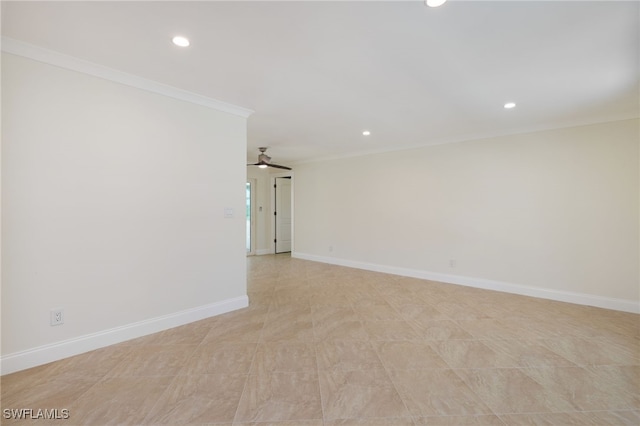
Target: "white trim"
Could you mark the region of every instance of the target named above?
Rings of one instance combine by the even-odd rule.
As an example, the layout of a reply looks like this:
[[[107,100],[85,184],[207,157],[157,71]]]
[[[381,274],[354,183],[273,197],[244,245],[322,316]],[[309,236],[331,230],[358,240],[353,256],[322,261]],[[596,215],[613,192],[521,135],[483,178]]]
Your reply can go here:
[[[248,178],[247,176],[246,180],[250,185],[251,189],[250,198],[251,220],[249,234],[250,232],[250,251],[246,254],[250,256],[256,255],[257,236],[256,228],[257,230],[257,211],[256,207],[257,201],[257,178]]]
[[[300,259],[343,266],[372,271],[435,281],[509,293],[577,304],[633,313],[640,313],[640,302],[631,300],[611,298],[583,293],[578,293],[531,286],[510,283],[478,278],[438,273],[427,271],[383,265],[315,255],[297,252],[293,252],[291,257]]]
[[[1,51],[20,56],[62,68],[78,72],[158,94],[225,112],[247,118],[255,111],[207,97],[201,95],[130,74],[71,56],[3,36],[1,40]]]
[[[289,162],[294,167],[301,164],[306,164],[347,159],[394,152],[417,150],[439,145],[477,141],[494,138],[514,136],[524,134],[558,130],[568,128],[587,126],[613,122],[631,120],[640,118],[637,113],[627,113],[608,116],[603,116],[590,120],[577,120],[560,123],[541,126],[530,126],[522,128],[496,132],[488,132],[468,134],[460,136],[440,138],[427,141],[421,143],[404,146],[396,146],[383,148],[355,151],[329,156],[319,156],[309,159],[294,160]]]
[[[274,254],[274,250],[272,249],[260,249],[256,251],[256,255],[267,255]]]
[[[1,374],[3,375],[59,360],[111,345],[165,330],[239,309],[247,307],[249,303],[247,296],[241,296],[215,303],[133,323],[63,341],[50,344],[6,355],[0,358]]]
[[[276,218],[275,214],[276,204],[276,192],[275,188],[276,182],[276,178],[284,178],[288,177],[291,178],[291,204],[292,208],[291,213],[291,253],[293,253],[295,249],[294,243],[295,239],[294,231],[295,227],[295,215],[294,192],[295,179],[293,170],[284,172],[270,173],[270,195],[271,207],[270,216],[273,220],[271,228],[270,243],[272,245],[272,249],[266,254],[277,254],[276,251],[275,243],[271,243],[276,239]]]

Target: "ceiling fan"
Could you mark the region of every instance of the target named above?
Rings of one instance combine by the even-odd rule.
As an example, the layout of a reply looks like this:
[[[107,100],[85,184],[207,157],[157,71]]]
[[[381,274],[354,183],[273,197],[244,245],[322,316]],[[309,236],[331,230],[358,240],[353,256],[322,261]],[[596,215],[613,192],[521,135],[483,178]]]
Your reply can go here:
[[[270,163],[272,158],[265,154],[267,147],[260,147],[259,149],[260,153],[258,157],[258,162],[251,164],[247,164],[247,166],[258,166],[261,168],[265,168],[270,167],[288,170],[293,170],[289,167]]]

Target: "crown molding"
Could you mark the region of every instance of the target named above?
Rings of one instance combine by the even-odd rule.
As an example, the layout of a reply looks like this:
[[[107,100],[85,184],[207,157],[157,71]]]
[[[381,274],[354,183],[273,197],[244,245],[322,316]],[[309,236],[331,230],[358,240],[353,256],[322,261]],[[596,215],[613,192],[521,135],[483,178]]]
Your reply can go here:
[[[473,133],[454,137],[434,139],[423,143],[400,146],[366,150],[361,150],[330,156],[315,157],[310,159],[294,160],[288,160],[288,163],[294,166],[305,164],[317,163],[347,159],[387,153],[416,150],[440,145],[480,141],[495,138],[514,136],[542,132],[610,123],[623,121],[640,119],[640,115],[635,112],[596,117],[592,119],[568,121],[543,125],[526,127],[497,132]]]
[[[132,87],[217,110],[246,118],[255,111],[207,97],[171,86],[120,71],[88,61],[21,41],[3,36],[1,40],[1,51],[7,53],[31,59],[40,62],[89,75]]]

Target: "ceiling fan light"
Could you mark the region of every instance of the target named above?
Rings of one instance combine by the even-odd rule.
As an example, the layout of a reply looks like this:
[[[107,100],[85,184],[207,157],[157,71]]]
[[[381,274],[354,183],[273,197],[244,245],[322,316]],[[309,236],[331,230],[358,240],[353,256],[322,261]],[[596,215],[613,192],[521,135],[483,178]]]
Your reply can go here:
[[[258,167],[263,169],[269,167],[265,164],[260,164]]]

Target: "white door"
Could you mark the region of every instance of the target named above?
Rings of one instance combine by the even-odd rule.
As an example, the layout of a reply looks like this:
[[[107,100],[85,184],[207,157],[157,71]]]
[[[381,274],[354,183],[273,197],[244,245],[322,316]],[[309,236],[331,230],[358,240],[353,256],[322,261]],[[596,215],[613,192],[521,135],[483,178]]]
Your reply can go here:
[[[275,179],[275,204],[276,208],[275,213],[275,253],[281,253],[290,252],[292,247],[292,215],[291,192],[291,177],[285,177],[281,178],[279,177]]]

